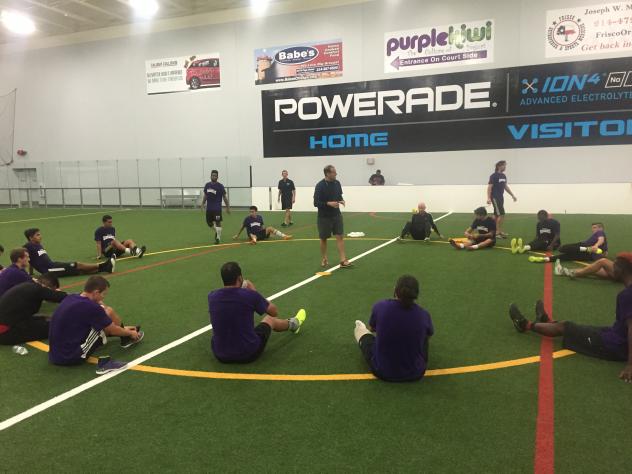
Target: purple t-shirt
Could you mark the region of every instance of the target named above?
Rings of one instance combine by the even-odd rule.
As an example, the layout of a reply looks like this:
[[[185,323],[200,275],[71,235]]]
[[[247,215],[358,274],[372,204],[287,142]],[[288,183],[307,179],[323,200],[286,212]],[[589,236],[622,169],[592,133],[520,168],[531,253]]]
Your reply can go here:
[[[66,365],[77,364],[86,359],[89,351],[96,339],[100,337],[98,333],[111,324],[112,320],[108,317],[103,307],[87,298],[76,294],[67,296],[53,313],[49,328],[49,361],[55,364]]]
[[[616,318],[612,327],[603,330],[601,334],[603,342],[609,349],[622,354],[627,358],[629,349],[628,342],[628,329],[627,324],[628,320],[632,319],[632,286],[626,288],[618,294],[616,306]]]
[[[30,265],[34,268],[40,273],[46,273],[49,269],[53,267],[53,263],[46,251],[41,244],[36,244],[31,242],[27,242],[23,247],[28,251],[30,260]]]
[[[95,230],[94,240],[100,243],[101,251],[104,252],[105,250],[111,243],[116,237],[116,232],[114,227],[108,227],[102,226]]]
[[[432,321],[429,313],[416,304],[409,308],[405,308],[400,301],[393,299],[379,301],[373,307],[369,325],[376,331],[376,339],[373,357],[373,366],[382,379],[399,380],[409,379],[421,376],[425,373],[427,361],[427,340],[434,332]]]
[[[204,192],[206,197],[206,207],[207,211],[221,211],[222,207],[222,201],[223,197],[226,193],[224,186],[220,182],[207,182],[204,188]]]
[[[231,361],[247,360],[261,348],[262,340],[254,331],[254,311],[261,315],[267,311],[269,303],[262,295],[255,291],[243,288],[225,287],[209,293],[208,301],[211,323],[213,327],[213,333],[211,341],[211,347],[216,357],[221,360]]]
[[[244,219],[242,226],[245,228],[248,235],[255,234],[253,235],[258,235],[262,233],[264,228],[263,217],[260,214],[254,217],[249,215]]]
[[[32,279],[25,270],[18,268],[14,263],[0,272],[0,296],[2,296],[6,291],[15,286],[21,283],[26,282],[32,281]]]
[[[502,199],[504,194],[505,188],[507,181],[506,175],[504,173],[494,172],[489,178],[488,184],[492,184],[491,195],[492,197]]]
[[[581,243],[584,246],[590,247],[596,244],[599,237],[603,237],[605,242],[599,247],[605,254],[608,250],[608,246],[606,234],[603,230],[598,230],[592,234],[589,238]],[[592,254],[593,259],[598,259],[602,258],[602,255],[594,254]]]

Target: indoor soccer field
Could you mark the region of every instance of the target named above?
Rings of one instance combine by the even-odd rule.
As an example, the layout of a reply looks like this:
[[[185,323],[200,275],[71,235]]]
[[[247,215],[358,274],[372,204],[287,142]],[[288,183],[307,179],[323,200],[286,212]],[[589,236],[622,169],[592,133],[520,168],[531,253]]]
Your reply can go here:
[[[533,472],[535,464],[553,460],[557,472],[630,472],[624,446],[629,437],[632,411],[630,386],[617,379],[624,364],[593,359],[561,350],[559,339],[549,348],[538,335],[517,333],[507,314],[512,301],[531,317],[535,300],[544,299],[554,319],[609,326],[614,319],[615,298],[622,285],[607,281],[552,276],[550,265],[528,263],[526,255],[511,255],[508,240],[499,240],[495,249],[474,252],[456,251],[444,242],[394,241],[409,214],[345,213],[345,232],[364,232],[365,238],[346,238],[347,253],[356,265],[322,277],[314,213],[295,213],[291,241],[271,240],[254,245],[232,240],[247,212],[241,209],[225,216],[223,242],[214,246],[202,211],[127,209],[9,209],[0,211],[0,242],[7,251],[24,243],[23,230],[29,227],[41,228],[44,246],[54,260],[94,262],[93,234],[104,213],[112,214],[119,235],[148,246],[144,259],[119,259],[106,302],[121,314],[126,324],[141,324],[146,336],[141,344],[125,351],[115,339],[95,354],[138,363],[129,370],[97,377],[94,362],[71,368],[48,365],[45,341],[29,345],[26,357],[13,354],[10,347],[0,347],[1,394],[0,419],[18,421],[0,432],[3,472],[102,471],[116,466],[127,471],[244,471]],[[421,383],[388,384],[371,377],[353,337],[354,320],[367,321],[374,302],[391,297],[396,279],[402,274],[414,274],[422,284],[419,303],[431,313],[436,333],[430,341],[429,369]],[[223,365],[211,356],[207,293],[222,286],[218,268],[226,261],[239,261],[245,276],[279,307],[281,317],[292,317],[300,307],[307,309],[307,320],[299,334],[273,333],[262,358],[249,365]],[[555,215],[561,223],[563,243],[586,239],[593,221],[604,222],[612,256],[629,248],[632,216]],[[472,220],[472,215],[432,211],[445,237],[460,236]],[[507,217],[506,228],[511,236],[533,238],[536,216],[514,214]],[[79,292],[86,277],[63,278],[65,291]],[[267,225],[279,226],[281,213],[262,212]],[[329,261],[336,266],[335,245],[329,243]]]

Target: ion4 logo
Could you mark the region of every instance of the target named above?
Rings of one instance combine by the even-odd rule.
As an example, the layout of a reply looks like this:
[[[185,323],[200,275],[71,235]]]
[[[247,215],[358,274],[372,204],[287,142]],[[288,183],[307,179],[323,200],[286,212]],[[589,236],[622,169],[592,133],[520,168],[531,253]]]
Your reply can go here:
[[[284,64],[299,64],[308,62],[317,57],[319,53],[316,48],[305,46],[297,46],[284,49],[275,54],[275,61]]]
[[[567,92],[574,90],[582,91],[587,84],[599,85],[602,76],[599,72],[594,74],[571,75],[548,76],[541,82],[539,78],[523,79],[521,81],[522,88],[521,93],[524,95],[529,93],[534,94],[558,93]]]

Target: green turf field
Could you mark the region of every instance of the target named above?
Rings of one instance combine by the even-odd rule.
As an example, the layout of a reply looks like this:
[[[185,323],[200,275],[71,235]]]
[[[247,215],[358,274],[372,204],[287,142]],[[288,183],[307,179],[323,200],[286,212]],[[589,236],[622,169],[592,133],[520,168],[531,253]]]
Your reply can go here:
[[[531,315],[533,303],[543,295],[545,265],[534,264],[503,249],[509,242],[500,240],[496,249],[474,252],[456,251],[444,242],[394,242],[357,260],[353,269],[340,270],[299,287],[273,300],[285,318],[304,306],[309,316],[300,334],[273,334],[261,359],[250,365],[221,365],[211,356],[209,331],[142,363],[139,370],[129,370],[0,432],[1,471],[28,472],[77,471],[247,471],[534,472],[539,368],[537,360],[504,369],[501,363],[540,355],[541,340],[533,334],[517,334],[506,313],[513,301]],[[148,247],[146,258],[119,260],[106,302],[119,312],[127,324],[141,324],[146,333],[143,343],[127,351],[114,340],[98,352],[128,362],[208,325],[207,293],[221,285],[219,266],[235,259],[264,296],[271,296],[309,278],[321,270],[314,213],[294,214],[293,241],[262,242],[258,245],[234,244],[230,237],[238,231],[245,210],[225,217],[223,245],[213,245],[201,211],[165,210],[24,209],[0,211],[0,242],[7,251],[0,261],[7,266],[9,250],[24,243],[22,232],[29,227],[40,227],[44,245],[54,260],[94,261],[93,233],[105,211],[112,213],[119,238],[132,238]],[[554,360],[554,466],[558,472],[628,472],[624,444],[630,437],[632,387],[617,379],[623,365],[571,355]],[[390,384],[366,377],[367,369],[353,338],[354,319],[368,320],[372,303],[391,296],[396,278],[405,272],[417,276],[423,289],[419,303],[431,312],[436,332],[430,343],[429,377],[415,384]],[[49,366],[45,352],[30,346],[28,356],[14,355],[9,347],[0,347],[0,422],[98,377],[92,364],[71,368]],[[592,279],[576,280],[553,277],[553,317],[600,325],[612,324],[618,284]],[[397,236],[408,214],[345,214],[345,232],[364,231],[366,238],[345,240],[349,258],[359,255]],[[632,216],[559,215],[564,243],[586,239],[594,220],[604,221],[612,255],[631,248]],[[533,237],[536,216],[509,214],[505,227],[512,236]],[[460,236],[473,216],[454,213],[436,223],[445,236]],[[69,291],[79,292],[85,277],[63,279]],[[279,226],[281,213],[263,213],[267,225]],[[338,258],[332,241],[328,258],[334,266]],[[443,374],[438,369],[465,368],[462,373]]]

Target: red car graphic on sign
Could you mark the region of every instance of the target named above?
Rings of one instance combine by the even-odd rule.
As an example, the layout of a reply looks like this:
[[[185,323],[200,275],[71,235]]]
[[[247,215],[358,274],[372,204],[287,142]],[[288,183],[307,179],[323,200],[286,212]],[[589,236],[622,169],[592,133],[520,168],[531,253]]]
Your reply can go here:
[[[208,59],[201,59],[193,61],[187,69],[186,80],[187,85],[192,89],[197,89],[205,85],[219,86],[220,82],[220,75],[219,58],[210,58]]]

